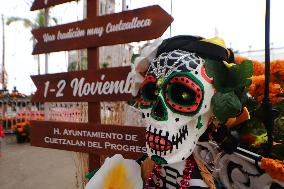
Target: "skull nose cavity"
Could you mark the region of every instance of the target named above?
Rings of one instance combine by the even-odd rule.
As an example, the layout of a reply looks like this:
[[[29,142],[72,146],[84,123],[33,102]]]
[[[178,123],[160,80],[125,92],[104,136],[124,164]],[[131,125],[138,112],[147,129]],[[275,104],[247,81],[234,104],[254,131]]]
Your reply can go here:
[[[168,119],[168,113],[166,108],[165,105],[160,97],[159,96],[151,111],[151,115],[155,120],[160,121],[164,121]]]

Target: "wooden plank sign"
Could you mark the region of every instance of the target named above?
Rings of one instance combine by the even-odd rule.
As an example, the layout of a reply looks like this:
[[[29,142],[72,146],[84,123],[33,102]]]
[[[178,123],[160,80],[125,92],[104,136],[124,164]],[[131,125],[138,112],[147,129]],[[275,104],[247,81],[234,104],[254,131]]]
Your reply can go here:
[[[38,42],[33,50],[33,54],[37,54],[61,51],[103,46],[127,43],[138,41],[154,39],[160,37],[166,30],[173,20],[171,16],[159,6],[157,5],[138,9],[103,16],[99,16],[93,19],[87,19],[82,21],[51,27],[33,30],[32,33]]]
[[[32,11],[40,9],[46,8],[57,5],[62,4],[67,2],[76,1],[78,0],[35,0],[32,5],[31,10]]]
[[[146,153],[146,148],[145,131],[146,131],[144,127],[125,126],[107,125],[94,125],[86,123],[53,122],[45,121],[46,122],[38,121],[33,121],[31,125],[31,145],[33,146],[49,148],[66,150],[71,151],[107,155],[122,154],[128,158],[137,158]]]
[[[125,67],[111,68],[96,70],[98,71],[92,70],[84,71],[68,72],[62,73],[31,76],[31,77],[37,88],[35,94],[32,99],[33,102],[87,102],[110,101],[128,101],[132,98],[130,89],[133,79],[130,74],[131,66]]]

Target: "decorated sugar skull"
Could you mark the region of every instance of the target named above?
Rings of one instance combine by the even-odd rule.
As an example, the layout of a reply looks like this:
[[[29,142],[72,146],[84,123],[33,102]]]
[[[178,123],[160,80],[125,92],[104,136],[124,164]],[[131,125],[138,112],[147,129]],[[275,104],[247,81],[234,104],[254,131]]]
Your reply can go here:
[[[142,112],[142,117],[145,121],[147,127],[146,131],[147,151],[148,155],[157,163],[164,164],[169,164],[181,161],[187,159],[193,152],[199,138],[205,131],[212,115],[211,99],[214,94],[213,79],[208,77],[205,66],[206,60],[193,50],[188,50],[195,47],[178,48],[175,44],[171,47],[171,41],[164,41],[160,46],[155,58],[151,61],[140,88],[137,104]],[[200,40],[200,38],[189,37],[191,41]],[[182,45],[186,45],[181,41]]]
[[[167,39],[161,43],[156,42],[144,49],[133,65],[132,73],[135,81],[132,87],[132,93],[135,97],[133,101],[135,107],[139,109],[146,125],[146,143],[148,156],[156,162],[145,184],[145,188],[167,188],[171,189],[184,188],[209,188],[216,189],[215,183],[212,175],[206,167],[205,163],[196,149],[194,156],[191,156],[200,137],[208,128],[210,122],[211,126],[208,132],[213,140],[219,144],[222,149],[234,149],[237,145],[227,128],[231,128],[248,119],[249,115],[243,106],[245,101],[246,93],[245,87],[250,84],[249,79],[252,74],[252,66],[250,62],[245,62],[239,65],[235,64],[233,55],[220,38],[215,38],[207,40],[199,37],[187,36],[179,36]],[[146,162],[144,165],[145,155],[137,160],[138,164],[143,164],[142,169],[148,167]],[[98,186],[96,178],[90,187]],[[112,182],[116,182],[117,177],[115,176]],[[115,164],[114,167],[120,167]],[[134,172],[129,175],[135,175]]]

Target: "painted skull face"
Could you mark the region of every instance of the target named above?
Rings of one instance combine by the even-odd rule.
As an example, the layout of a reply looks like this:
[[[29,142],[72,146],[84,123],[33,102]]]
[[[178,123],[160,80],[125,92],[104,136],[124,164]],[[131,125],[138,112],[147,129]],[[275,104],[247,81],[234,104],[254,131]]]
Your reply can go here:
[[[140,97],[139,102],[142,113],[142,117],[145,119],[147,126],[146,132],[147,150],[148,155],[155,161],[162,164],[170,164],[184,160],[191,155],[199,138],[205,131],[212,113],[212,109],[210,104],[214,91],[211,79],[207,76],[204,64],[205,60],[194,53],[179,50],[175,50],[168,53],[163,53],[151,62],[150,66],[146,74],[145,79],[140,90]]]

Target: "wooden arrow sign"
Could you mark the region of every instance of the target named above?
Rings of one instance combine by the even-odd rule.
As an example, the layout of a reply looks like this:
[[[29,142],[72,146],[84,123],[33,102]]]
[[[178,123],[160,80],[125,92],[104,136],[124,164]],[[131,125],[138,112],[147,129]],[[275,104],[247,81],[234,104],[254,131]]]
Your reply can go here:
[[[32,76],[31,77],[37,88],[35,94],[32,99],[33,102],[86,102],[109,101],[128,101],[132,98],[130,89],[131,85],[132,79],[131,75],[129,73],[131,69],[129,65],[128,67],[124,67],[101,69],[96,71],[92,70],[85,71],[67,72],[63,73],[51,74]]]
[[[31,10],[32,11],[40,9],[46,8],[57,5],[62,4],[67,2],[76,1],[78,0],[35,0],[32,5]]]
[[[143,127],[126,126],[108,125],[98,125],[83,123],[55,122],[43,121],[31,121],[31,130],[30,134],[31,144],[33,146],[57,149],[79,152],[98,154],[102,155],[106,155],[123,154],[124,157],[137,159],[136,158],[146,153],[145,128]]]
[[[152,39],[160,37],[172,22],[173,18],[159,6],[157,5],[148,7],[103,16],[99,16],[94,19],[89,19],[77,22],[46,28],[42,28],[31,31],[38,42],[35,46],[33,54],[39,54],[59,51],[80,49],[84,48],[95,47],[119,44]]]

